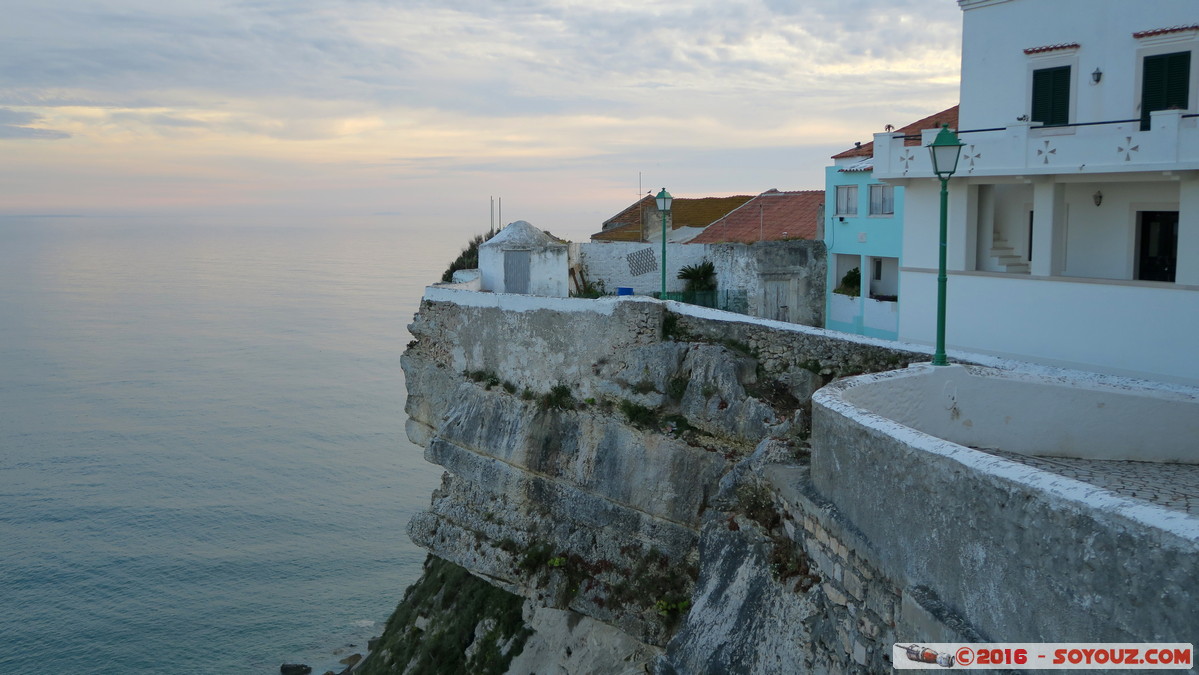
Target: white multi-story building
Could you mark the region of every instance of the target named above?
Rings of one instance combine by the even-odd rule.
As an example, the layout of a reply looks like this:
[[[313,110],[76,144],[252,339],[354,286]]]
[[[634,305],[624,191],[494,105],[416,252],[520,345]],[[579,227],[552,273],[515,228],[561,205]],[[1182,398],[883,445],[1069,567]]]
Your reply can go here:
[[[949,192],[947,346],[1087,369],[1199,384],[1199,140],[1195,52],[1199,50],[1199,4],[1194,0],[957,0],[964,14],[959,133],[965,145]],[[935,331],[940,181],[933,179],[928,151],[892,134],[876,134],[874,176],[904,187],[906,202],[900,283],[906,296],[899,324],[900,339],[932,343]],[[937,133],[925,131],[922,146]]]

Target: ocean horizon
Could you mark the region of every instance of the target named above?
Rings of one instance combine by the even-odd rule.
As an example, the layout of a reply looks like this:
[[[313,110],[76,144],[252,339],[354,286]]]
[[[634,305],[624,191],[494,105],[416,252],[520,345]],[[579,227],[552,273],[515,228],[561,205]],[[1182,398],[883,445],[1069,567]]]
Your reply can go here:
[[[411,514],[426,507],[441,474],[404,435],[404,380],[398,363],[424,286],[435,281],[463,243],[414,235],[394,218],[377,217],[292,225],[115,218],[0,217],[0,570],[6,611],[0,614],[0,672],[125,673],[277,673],[281,662],[307,662],[317,673],[344,668],[337,661],[366,647],[420,571],[426,553],[409,542],[404,528]]]

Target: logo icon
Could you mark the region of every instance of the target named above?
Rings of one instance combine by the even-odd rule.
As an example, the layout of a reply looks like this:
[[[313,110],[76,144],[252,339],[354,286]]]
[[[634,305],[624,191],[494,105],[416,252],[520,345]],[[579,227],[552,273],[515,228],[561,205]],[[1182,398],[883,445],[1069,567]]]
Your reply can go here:
[[[942,654],[929,648],[913,644],[904,648],[907,658],[912,661],[923,663],[936,664],[943,667],[952,668],[955,662],[955,658],[953,654]]]

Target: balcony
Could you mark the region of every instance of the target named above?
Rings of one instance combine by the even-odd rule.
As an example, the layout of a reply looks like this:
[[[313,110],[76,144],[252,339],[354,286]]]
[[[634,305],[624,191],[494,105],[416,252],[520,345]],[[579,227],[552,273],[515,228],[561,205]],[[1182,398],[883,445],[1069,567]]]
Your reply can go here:
[[[956,176],[1025,176],[1055,174],[1096,174],[1199,169],[1199,131],[1196,114],[1178,110],[1153,111],[1150,131],[1140,131],[1140,120],[1129,120],[1044,127],[1038,123],[1020,122],[1006,128],[963,130],[958,133],[964,145]],[[923,131],[918,145],[905,145],[917,139],[891,133],[876,134],[874,144],[874,177],[884,179],[933,177],[929,153],[922,146],[929,144],[938,132],[933,129]]]

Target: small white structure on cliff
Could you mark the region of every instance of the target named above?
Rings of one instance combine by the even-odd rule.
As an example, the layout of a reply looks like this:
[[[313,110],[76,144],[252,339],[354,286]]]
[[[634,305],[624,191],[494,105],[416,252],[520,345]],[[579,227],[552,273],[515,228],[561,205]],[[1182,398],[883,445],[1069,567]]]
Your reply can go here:
[[[479,246],[479,268],[481,276],[481,287],[483,291],[562,297],[568,296],[568,246],[522,220],[511,223],[492,238]]]
[[[959,136],[965,144],[956,175],[950,180],[947,343],[953,348],[1158,379],[1199,382],[1199,359],[1194,358],[1194,336],[1199,333],[1199,130],[1195,113],[1199,85],[1194,64],[1199,45],[1199,18],[1194,0],[1157,0],[1148,4],[1114,0],[958,0],[964,13]],[[932,175],[928,152],[891,133],[874,135],[874,176],[905,189],[905,215],[900,286],[905,298],[898,335],[902,341],[933,342],[935,324],[940,183]]]

